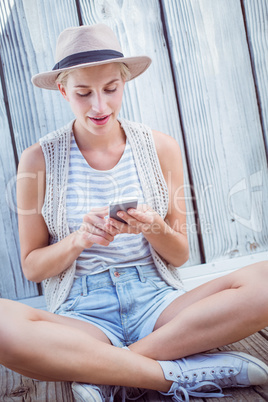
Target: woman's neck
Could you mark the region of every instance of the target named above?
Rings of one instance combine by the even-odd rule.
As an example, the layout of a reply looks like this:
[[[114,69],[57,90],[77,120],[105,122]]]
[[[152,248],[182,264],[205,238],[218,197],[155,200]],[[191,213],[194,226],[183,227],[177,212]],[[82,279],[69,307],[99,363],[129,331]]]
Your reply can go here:
[[[99,135],[94,134],[87,130],[83,127],[81,128],[75,121],[73,128],[74,135],[78,146],[81,152],[94,151],[100,151],[104,152],[110,149],[119,147],[126,143],[126,136],[118,120],[114,125],[112,130],[104,133]]]
[[[86,130],[77,129],[74,123],[73,131],[77,145],[80,151],[89,165],[93,168],[99,170],[109,170],[113,168],[118,162],[122,156],[125,148],[126,140],[126,135],[119,122],[117,121],[112,131],[98,135],[93,134]]]

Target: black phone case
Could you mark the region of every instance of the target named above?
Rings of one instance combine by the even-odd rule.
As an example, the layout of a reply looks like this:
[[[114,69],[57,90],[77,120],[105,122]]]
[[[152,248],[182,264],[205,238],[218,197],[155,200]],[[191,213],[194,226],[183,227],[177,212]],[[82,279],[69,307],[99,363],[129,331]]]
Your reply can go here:
[[[117,212],[119,211],[123,211],[128,212],[126,211],[130,208],[137,208],[137,201],[133,201],[135,200],[131,201],[123,202],[113,205],[110,204],[109,209],[109,216],[112,218],[124,223],[126,223],[124,220],[117,216]]]

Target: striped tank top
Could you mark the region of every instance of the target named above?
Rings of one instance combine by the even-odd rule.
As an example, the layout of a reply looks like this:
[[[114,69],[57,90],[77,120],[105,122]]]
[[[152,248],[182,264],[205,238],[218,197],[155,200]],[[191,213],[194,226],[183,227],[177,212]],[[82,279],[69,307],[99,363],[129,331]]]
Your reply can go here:
[[[109,202],[115,199],[125,197],[137,197],[139,205],[145,202],[139,178],[137,172],[130,145],[127,139],[124,152],[120,160],[112,169],[103,171],[92,168],[87,162],[83,156],[76,143],[74,136],[72,132],[71,142],[66,204],[67,210],[67,221],[71,233],[79,229],[82,223],[84,215],[88,214],[91,208],[108,206]],[[153,263],[153,261],[148,242],[141,233],[139,234],[122,234],[115,236],[114,241],[106,247],[94,243],[91,248],[83,250],[77,260],[75,277],[103,272],[112,267],[126,267],[136,265],[145,265]]]

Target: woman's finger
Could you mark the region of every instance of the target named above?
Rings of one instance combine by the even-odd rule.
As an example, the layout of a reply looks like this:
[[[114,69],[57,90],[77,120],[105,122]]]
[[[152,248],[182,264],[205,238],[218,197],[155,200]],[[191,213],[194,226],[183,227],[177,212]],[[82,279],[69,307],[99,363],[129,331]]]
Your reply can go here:
[[[126,222],[127,223],[123,223],[115,219],[111,218],[110,217],[109,222],[113,227],[117,229],[119,235],[120,234],[126,233],[131,234],[137,234],[141,232],[140,223],[138,223],[135,219],[135,225],[133,224],[134,220],[132,218],[132,225]]]
[[[102,226],[100,227],[96,226],[98,225],[93,225],[86,222],[83,222],[83,223],[80,228],[83,233],[84,231],[85,236],[89,239],[90,239],[95,235],[103,238],[110,242],[114,240],[114,235],[104,230]]]

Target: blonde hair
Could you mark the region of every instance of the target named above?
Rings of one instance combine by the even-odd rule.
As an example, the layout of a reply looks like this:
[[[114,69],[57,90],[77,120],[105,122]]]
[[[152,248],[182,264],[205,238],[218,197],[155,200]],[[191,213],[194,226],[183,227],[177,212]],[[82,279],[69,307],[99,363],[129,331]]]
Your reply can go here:
[[[56,81],[57,84],[61,84],[64,86],[66,86],[68,77],[72,72],[74,70],[66,70],[62,72],[57,76]],[[126,64],[122,63],[118,63],[119,65],[121,75],[121,79],[122,77],[123,81],[127,81],[131,78],[131,74],[129,69]],[[90,68],[89,66],[88,68]]]

